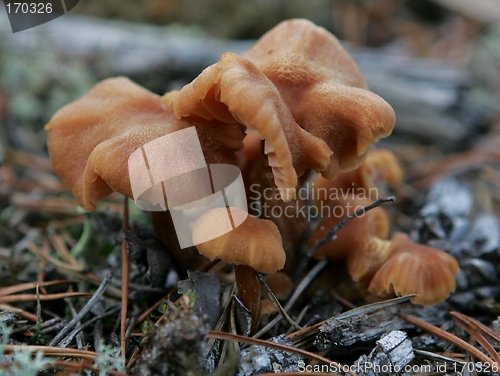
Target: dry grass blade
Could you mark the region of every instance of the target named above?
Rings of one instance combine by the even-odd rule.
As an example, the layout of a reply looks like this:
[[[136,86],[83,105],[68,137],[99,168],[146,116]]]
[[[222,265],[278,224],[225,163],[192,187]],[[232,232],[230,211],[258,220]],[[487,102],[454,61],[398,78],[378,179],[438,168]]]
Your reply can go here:
[[[76,358],[94,361],[97,355],[96,353],[91,351],[68,348],[62,348],[50,346],[29,346],[23,345],[22,344],[23,348],[27,348],[35,352],[41,351],[45,356],[53,356],[69,358]],[[5,345],[4,349],[5,353],[9,353],[13,352],[17,349],[21,349],[21,345]]]
[[[349,309],[353,309],[358,307],[357,306],[339,294],[334,290],[332,289],[330,292],[334,298],[336,300],[345,307]]]
[[[92,297],[77,315],[53,338],[49,344],[49,346],[54,346],[58,344],[63,338],[71,329],[75,325],[80,321],[83,317],[95,304],[101,298],[110,282],[112,277],[111,272],[104,277],[104,278],[101,284]]]
[[[100,371],[99,367],[96,367],[93,363],[89,362],[77,362],[57,360],[53,364],[54,368],[64,369],[64,372],[60,372],[55,375],[60,376],[66,375],[70,376],[75,374],[75,371],[82,371],[86,370],[98,372]],[[128,374],[120,372],[115,370],[110,370],[112,371],[108,371],[108,374],[118,376],[128,376]]]
[[[335,234],[351,220],[357,217],[363,216],[369,211],[387,202],[396,202],[396,196],[390,196],[388,197],[383,197],[363,208],[358,210],[352,214],[347,216],[343,218],[334,226],[330,229],[323,239],[318,240],[313,244],[312,248],[308,251],[311,256],[320,248],[325,244],[329,243],[335,239]]]
[[[50,286],[59,284],[72,283],[76,283],[75,281],[69,280],[56,280],[54,281],[44,282],[39,284],[37,283],[26,283],[8,287],[0,289],[0,296],[3,296],[13,294],[22,291],[30,289],[35,289],[37,286],[42,287]]]
[[[311,282],[320,272],[328,263],[328,259],[323,259],[316,264],[307,274],[295,289],[292,295],[289,299],[284,308],[283,308],[285,312],[292,308],[296,301],[302,293]],[[258,338],[264,334],[273,327],[281,320],[281,316],[277,316],[263,328],[254,335],[253,338]]]
[[[70,264],[62,261],[52,256],[45,254],[35,243],[31,243],[26,246],[30,251],[45,259],[57,267],[63,272],[67,272],[72,273],[76,272],[78,273],[84,270],[83,266],[79,264]]]
[[[9,149],[9,155],[13,162],[14,163],[19,164],[27,168],[34,168],[38,170],[50,172],[54,171],[53,170],[52,165],[49,158],[40,156],[35,154],[20,150]]]
[[[83,268],[80,264],[70,253],[68,249],[62,236],[61,236],[54,231],[54,229],[50,229],[48,232],[48,237],[54,248],[64,261],[69,264],[72,265],[78,269],[83,270]]]
[[[441,362],[447,362],[459,364],[462,366],[466,366],[466,362],[461,361],[454,358],[427,351],[415,349],[414,350],[415,355],[420,356],[421,356],[426,359],[429,359]],[[449,354],[450,356],[463,357],[464,354]]]
[[[278,350],[285,351],[297,354],[308,358],[315,359],[326,364],[336,367],[343,367],[340,364],[328,359],[311,352],[301,349],[276,343],[254,338],[233,334],[222,332],[210,331],[206,334],[208,338],[216,338],[216,339],[233,341],[246,343],[246,344],[266,347],[271,348]],[[354,372],[346,372],[353,376],[357,376]]]
[[[286,312],[283,308],[274,294],[268,285],[262,273],[256,273],[258,279],[264,288],[269,298],[277,309],[278,311],[285,320],[293,327],[298,330],[302,329]]]
[[[11,196],[12,204],[16,207],[35,212],[42,212],[46,214],[74,216],[79,214],[77,210],[78,205],[75,199],[51,197],[37,198],[37,199],[30,197],[27,193],[14,192]]]
[[[31,313],[15,307],[7,304],[0,304],[0,310],[8,311],[17,314],[23,318],[30,321],[35,322],[37,321],[37,317],[36,315]]]
[[[500,153],[496,151],[487,151],[485,152],[473,150],[444,157],[440,159],[429,162],[425,162],[410,168],[407,172],[408,179],[413,180],[412,184],[417,188],[424,188],[430,186],[431,184],[439,179],[456,173],[479,168],[485,165],[485,164],[497,162],[500,158]]]
[[[445,331],[435,326],[413,316],[400,313],[399,312],[399,316],[408,322],[426,331],[459,347],[470,354],[472,356],[494,367],[496,363],[486,355],[465,341],[452,334]]]
[[[484,331],[482,327],[478,325],[477,321],[465,315],[461,314],[457,312],[450,312],[450,313],[454,320],[468,332],[493,358],[500,366],[500,356],[490,343],[487,341],[483,335]]]
[[[450,315],[461,318],[466,321],[472,325],[476,326],[482,330],[483,334],[485,334],[493,340],[500,344],[500,335],[496,332],[490,328],[475,319],[457,312],[453,310],[450,314]]]
[[[39,297],[40,301],[44,301],[55,300],[64,298],[87,297],[94,295],[90,293],[80,292],[68,292],[66,293],[62,293],[45,295],[41,295],[37,296],[36,294],[23,294],[15,295],[0,297],[0,303],[14,303],[19,302],[36,301]]]

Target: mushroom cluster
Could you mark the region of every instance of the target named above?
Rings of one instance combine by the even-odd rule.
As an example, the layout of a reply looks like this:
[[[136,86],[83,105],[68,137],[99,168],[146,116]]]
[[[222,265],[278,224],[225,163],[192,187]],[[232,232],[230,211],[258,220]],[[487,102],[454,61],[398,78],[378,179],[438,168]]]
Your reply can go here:
[[[335,240],[320,247],[313,256],[318,259],[326,257],[332,260],[344,260],[352,278],[362,290],[367,291],[381,297],[417,294],[411,302],[425,306],[435,304],[446,299],[455,288],[455,278],[459,269],[457,261],[447,253],[412,241],[406,234],[395,232],[389,240],[390,224],[386,213],[380,206],[349,222],[338,232]],[[386,150],[376,150],[369,153],[363,165],[353,171],[342,173],[333,181],[319,177],[315,178],[314,187],[323,194],[316,194],[315,206],[326,206],[331,209],[331,216],[325,216],[309,239],[309,245],[324,237],[331,227],[335,226],[346,214],[350,214],[358,208],[368,206],[384,185],[397,186],[402,180],[402,170],[393,154]],[[343,191],[343,197],[328,195],[332,191]],[[336,209],[342,209],[342,215],[338,215]]]
[[[134,152],[144,154],[145,145],[164,136],[192,127],[196,130],[207,166],[222,164],[239,166],[247,192],[254,186],[261,195],[256,199],[260,203],[285,208],[293,203],[302,208],[303,202],[296,194],[313,172],[318,172],[326,182],[336,178],[339,173],[357,168],[363,163],[370,146],[380,138],[388,136],[394,127],[395,115],[390,105],[369,90],[356,64],[334,36],[306,20],[297,19],[281,23],[262,37],[242,56],[231,53],[224,53],[218,62],[206,68],[198,77],[178,91],[172,91],[160,97],[124,78],[113,78],[102,81],[83,97],[59,110],[47,125],[49,153],[56,173],[62,178],[81,206],[89,211],[94,210],[98,200],[115,191],[134,199],[127,161]],[[217,258],[238,265],[250,265],[253,270],[271,274],[284,267],[289,273],[293,271],[297,245],[307,227],[307,218],[286,215],[276,216],[251,211],[247,219],[232,231],[208,242],[193,241],[198,246],[181,250],[169,212],[152,211],[154,227],[159,236],[171,253],[180,274],[199,265],[202,259],[197,250],[212,259]],[[238,208],[228,206],[209,210],[194,223],[193,237],[199,237],[223,220],[227,221],[227,213],[238,213]],[[378,284],[371,289],[376,293],[386,292]],[[359,184],[370,184],[367,177],[360,177]],[[386,172],[384,179],[399,179]],[[187,165],[191,153],[188,149],[185,154]],[[151,177],[145,172],[140,172],[145,180]],[[252,306],[256,301],[245,301],[245,305]],[[265,190],[272,190],[271,194],[263,194]],[[164,204],[168,208],[168,193]]]

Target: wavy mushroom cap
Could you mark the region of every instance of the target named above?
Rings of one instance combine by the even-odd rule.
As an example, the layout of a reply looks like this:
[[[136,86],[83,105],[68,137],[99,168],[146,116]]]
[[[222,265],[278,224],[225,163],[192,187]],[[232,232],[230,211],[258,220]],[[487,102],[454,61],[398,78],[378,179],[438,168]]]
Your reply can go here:
[[[97,201],[115,191],[133,198],[128,169],[128,159],[133,152],[147,143],[170,133],[195,126],[207,163],[224,163],[237,164],[235,152],[242,147],[243,132],[240,126],[200,120],[190,122],[176,119],[172,111],[166,111],[162,106],[159,96],[148,91],[126,78],[120,77],[105,80],[99,83],[82,98],[65,106],[57,112],[46,126],[48,133],[48,148],[54,170],[61,177],[82,207],[89,211],[94,210]]]
[[[283,200],[289,201],[297,184],[297,176],[301,176],[308,169],[320,171],[326,169],[332,151],[324,142],[305,131],[297,124],[273,83],[250,61],[240,56],[230,53],[224,53],[218,63],[208,67],[194,80],[179,91],[165,94],[162,99],[165,108],[173,110],[177,118],[202,118],[208,120],[214,119],[227,123],[239,123],[258,132],[260,138],[264,140],[266,153],[273,173],[276,186],[282,190]]]
[[[417,297],[412,298],[412,302],[426,306],[438,303],[446,299],[455,289],[455,278],[459,270],[458,262],[447,253],[424,245],[415,243],[405,234],[395,233],[391,239],[391,256],[380,268],[373,278],[368,288],[369,291],[379,296],[394,294],[401,296],[418,293]]]
[[[361,164],[370,145],[391,133],[395,123],[395,115],[391,106],[380,97],[367,90],[366,84],[356,64],[334,36],[324,29],[306,20],[297,19],[282,22],[259,39],[255,45],[243,55],[253,62],[277,87],[297,123],[309,133],[325,141],[332,151],[328,168],[321,173],[327,178],[333,179],[339,171],[345,171],[355,168]]]
[[[284,267],[285,261],[285,253],[282,245],[281,236],[277,227],[273,222],[248,215],[245,221],[231,231],[206,242],[200,243],[203,239],[211,238],[218,227],[228,219],[228,208],[218,208],[209,211],[200,217],[195,223],[193,230],[193,240],[199,252],[211,260],[219,259],[225,262],[237,265],[246,265],[261,273],[274,273]],[[230,212],[232,216],[247,215],[240,209],[231,207]]]

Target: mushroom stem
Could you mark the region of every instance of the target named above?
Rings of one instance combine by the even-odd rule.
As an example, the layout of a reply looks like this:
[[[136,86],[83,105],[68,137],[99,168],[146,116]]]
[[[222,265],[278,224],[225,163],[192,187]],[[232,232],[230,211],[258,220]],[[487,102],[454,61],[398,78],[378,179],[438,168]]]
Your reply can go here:
[[[252,326],[251,333],[253,334],[257,332],[261,313],[261,288],[254,269],[245,265],[235,265],[235,278],[238,290],[238,295],[243,305],[252,313]]]

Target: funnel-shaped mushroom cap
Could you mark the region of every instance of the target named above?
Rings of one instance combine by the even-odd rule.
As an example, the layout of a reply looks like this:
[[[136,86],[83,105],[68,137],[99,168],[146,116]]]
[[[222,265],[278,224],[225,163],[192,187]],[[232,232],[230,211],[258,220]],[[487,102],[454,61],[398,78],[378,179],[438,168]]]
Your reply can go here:
[[[96,202],[115,190],[133,199],[128,169],[128,161],[131,154],[149,142],[171,133],[195,126],[203,151],[207,163],[237,164],[235,151],[241,148],[244,134],[240,126],[200,120],[190,122],[176,119],[172,111],[167,111],[162,107],[159,96],[135,84],[127,78],[112,78],[98,83],[93,89],[80,99],[64,107],[57,112],[46,127],[48,133],[48,147],[54,170],[62,178],[81,206],[90,211],[95,209]]]
[[[231,53],[224,53],[218,63],[207,68],[192,82],[177,92],[166,93],[161,100],[167,109],[172,108],[178,119],[195,117],[210,120],[214,119],[228,123],[239,123],[257,131],[261,139],[265,140],[265,151],[272,169],[276,186],[282,190],[282,196],[285,201],[289,201],[297,184],[297,177],[303,174],[305,170],[311,169],[321,171],[327,167],[332,152],[325,142],[306,132],[297,124],[273,83],[247,59]]]
[[[447,253],[421,244],[414,243],[407,235],[400,233],[395,233],[391,239],[391,256],[381,267],[372,280],[367,290],[379,296],[390,294],[401,296],[412,294],[419,294],[411,300],[414,303],[426,306],[438,303],[446,299],[455,289],[455,277],[459,270],[458,262]]]
[[[285,253],[282,246],[281,237],[277,226],[269,220],[261,219],[248,215],[246,219],[241,225],[223,235],[201,244],[202,239],[209,239],[216,230],[222,223],[227,221],[228,215],[244,216],[248,214],[240,209],[233,208],[220,208],[209,211],[199,218],[196,222],[193,229],[193,241],[200,253],[212,260],[219,259],[225,262],[237,265],[247,265],[259,272],[266,273],[274,273],[284,267],[285,261]]]
[[[392,131],[395,121],[395,115],[390,105],[381,98],[366,89],[366,84],[357,66],[349,55],[332,34],[308,21],[299,19],[282,22],[263,36],[243,55],[253,62],[277,87],[297,123],[309,133],[325,141],[333,152],[329,166],[322,174],[327,178],[332,179],[340,172],[355,168],[363,161],[368,147],[380,138],[388,136]]]

